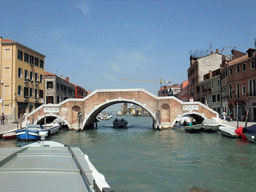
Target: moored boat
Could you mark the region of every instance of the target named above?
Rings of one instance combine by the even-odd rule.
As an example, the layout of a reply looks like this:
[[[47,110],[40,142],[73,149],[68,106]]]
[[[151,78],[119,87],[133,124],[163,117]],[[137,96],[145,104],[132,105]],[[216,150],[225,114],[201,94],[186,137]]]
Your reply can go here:
[[[90,161],[87,155],[82,152],[79,147],[71,147],[57,142],[49,141],[40,142],[42,141],[20,147],[0,148],[0,155],[1,153],[0,164],[1,179],[0,182],[0,191],[38,191],[42,192],[49,191],[96,191],[101,192],[106,191],[113,192],[113,190],[106,181],[104,175],[98,172],[97,170]]]
[[[249,127],[244,127],[242,131],[242,132],[250,142],[252,142],[256,144],[256,124],[253,125]]]
[[[128,122],[124,119],[122,118],[121,120],[116,118],[113,122],[113,127],[116,128],[127,128],[127,126]]]
[[[60,126],[59,124],[55,124],[51,123],[52,124],[47,124],[43,126],[44,125],[36,124],[32,124],[26,125],[26,127],[22,129],[15,131],[17,138],[17,139],[22,140],[39,140],[40,138],[39,132],[43,131],[48,133],[48,136],[51,135],[58,133]]]
[[[40,138],[39,132],[43,130],[43,126],[41,125],[37,125],[34,124],[30,125],[25,125],[27,126],[23,129],[22,129],[15,131],[17,138],[17,139],[22,140],[39,140]]]
[[[202,129],[202,125],[200,124],[194,124],[194,126],[191,122],[188,126],[185,126],[185,131],[189,132],[194,133],[200,132]]]
[[[2,136],[3,139],[15,139],[16,138],[16,134],[15,131],[11,131],[13,132],[4,133]]]
[[[225,126],[221,125],[218,130],[220,131],[222,135],[233,138],[237,138],[238,136],[235,132],[236,128],[231,126]]]
[[[48,136],[55,134],[57,134],[60,128],[60,124],[58,123],[49,123],[51,124],[47,124],[43,125],[43,131],[47,131],[48,132]]]
[[[218,125],[220,124],[215,121],[217,120],[211,119],[205,119],[202,123],[202,128],[204,131],[211,132],[216,132],[218,129],[220,125]]]

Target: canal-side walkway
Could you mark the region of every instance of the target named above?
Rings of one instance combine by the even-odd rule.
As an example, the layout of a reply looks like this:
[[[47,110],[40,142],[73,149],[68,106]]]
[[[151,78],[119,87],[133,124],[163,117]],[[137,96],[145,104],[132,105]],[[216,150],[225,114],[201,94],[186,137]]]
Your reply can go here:
[[[17,130],[17,124],[15,123],[7,123],[9,124],[0,125],[0,136],[1,138],[3,134],[6,133],[11,132]]]

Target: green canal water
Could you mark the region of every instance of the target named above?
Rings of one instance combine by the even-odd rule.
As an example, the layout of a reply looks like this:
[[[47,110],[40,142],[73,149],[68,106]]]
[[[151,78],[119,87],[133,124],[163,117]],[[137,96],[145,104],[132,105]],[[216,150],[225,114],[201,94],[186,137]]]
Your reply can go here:
[[[112,129],[112,120],[99,122],[97,129],[92,130],[88,130],[81,132],[62,130],[56,135],[50,137],[49,140],[53,140],[73,146],[80,147],[83,152],[88,155],[91,161],[100,173],[104,174],[107,181],[114,190],[119,192],[132,191],[145,191],[149,192],[168,191],[187,191],[194,187],[214,192],[225,191],[256,191],[256,144],[245,142],[240,139],[233,139],[222,136],[220,133],[186,133],[182,127],[178,127],[171,129],[158,131],[152,129],[152,119],[149,117],[135,117],[124,116],[128,121],[129,129]],[[10,141],[0,140],[0,147],[16,146],[18,144],[25,144],[16,140]]]

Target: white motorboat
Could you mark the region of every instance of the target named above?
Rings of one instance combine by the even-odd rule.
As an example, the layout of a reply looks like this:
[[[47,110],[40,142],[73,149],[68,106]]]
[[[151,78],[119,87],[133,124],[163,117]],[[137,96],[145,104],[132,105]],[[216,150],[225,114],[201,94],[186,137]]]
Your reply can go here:
[[[60,143],[51,141],[41,141],[20,147],[0,148],[0,170],[1,174],[0,185],[0,191],[35,191],[40,192],[67,191],[65,192],[74,191],[94,191],[101,192],[105,191],[112,192],[114,191],[108,184],[105,179],[104,175],[98,172],[89,159],[78,147],[70,147]]]
[[[220,124],[215,121],[217,120],[211,119],[205,119],[202,123],[202,127],[204,131],[213,132],[217,131],[220,125]]]
[[[236,128],[231,126],[222,125],[219,127],[219,131],[223,134],[222,135],[229,137],[236,138],[239,136],[235,133]]]

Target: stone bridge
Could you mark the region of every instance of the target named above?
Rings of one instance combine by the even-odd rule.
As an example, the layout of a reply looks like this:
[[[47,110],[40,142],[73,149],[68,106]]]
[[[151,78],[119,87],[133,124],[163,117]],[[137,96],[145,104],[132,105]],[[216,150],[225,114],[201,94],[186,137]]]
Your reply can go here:
[[[153,128],[163,129],[164,128],[172,128],[176,122],[180,120],[183,115],[190,115],[198,121],[201,121],[206,118],[210,119],[213,118],[219,119],[218,113],[200,102],[184,102],[172,96],[166,97],[158,97],[151,93],[143,89],[111,89],[109,90],[97,90],[93,92],[88,96],[82,99],[68,99],[58,104],[46,104],[42,105],[27,115],[25,119],[26,123],[34,124],[38,123],[42,124],[43,121],[49,122],[49,119],[53,120],[55,118],[61,119],[70,129],[84,129],[93,128],[96,120],[96,117],[101,111],[110,106],[119,103],[133,103],[145,109],[149,113],[153,120]],[[78,122],[78,113],[81,112],[80,122]]]

